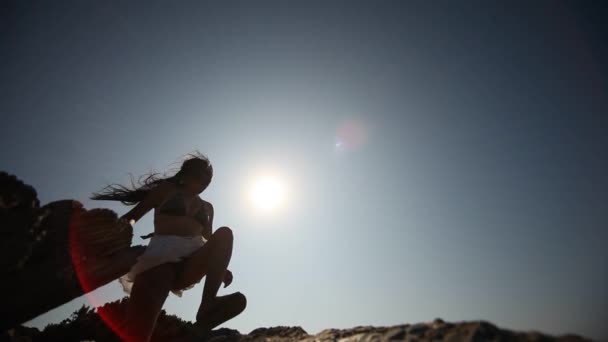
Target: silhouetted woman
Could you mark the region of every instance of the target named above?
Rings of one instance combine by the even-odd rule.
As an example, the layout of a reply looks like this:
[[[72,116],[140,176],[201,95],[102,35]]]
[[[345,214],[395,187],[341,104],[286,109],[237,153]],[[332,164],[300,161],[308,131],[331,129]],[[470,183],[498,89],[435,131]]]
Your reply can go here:
[[[133,224],[154,207],[154,233],[141,238],[151,237],[149,245],[128,273],[119,279],[126,293],[130,293],[125,324],[126,334],[131,342],[149,341],[153,333],[157,318],[170,291],[181,297],[182,292],[192,287],[206,276],[201,303],[197,312],[195,327],[204,334],[243,311],[246,306],[246,297],[239,292],[224,296],[216,296],[221,283],[226,287],[232,282],[232,274],[227,268],[231,258],[233,243],[233,234],[231,229],[224,226],[212,233],[213,205],[197,196],[211,183],[213,170],[208,158],[197,152],[189,155],[175,175],[167,178],[159,178],[152,174],[145,179],[143,185],[132,190],[120,185],[106,187],[102,193],[94,193],[91,199],[100,200],[116,200],[135,207],[119,219],[124,226]]]

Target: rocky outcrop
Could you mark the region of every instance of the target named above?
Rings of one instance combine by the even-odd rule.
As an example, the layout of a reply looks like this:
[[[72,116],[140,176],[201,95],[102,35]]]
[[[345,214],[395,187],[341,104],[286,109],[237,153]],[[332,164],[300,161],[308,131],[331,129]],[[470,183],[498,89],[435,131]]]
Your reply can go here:
[[[20,324],[117,278],[128,271],[145,247],[141,246],[130,247],[133,233],[131,228],[121,229],[117,223],[117,214],[107,209],[85,210],[80,202],[73,200],[55,201],[40,207],[35,189],[9,174],[0,171],[0,271],[3,277],[0,287],[2,302],[0,309],[0,341],[27,342],[50,341],[79,342],[83,341],[118,342],[129,297],[97,308],[83,307],[58,324],[50,324],[43,331],[25,327]],[[508,342],[525,341],[548,342],[554,341],[567,342],[590,341],[577,335],[551,336],[537,332],[518,332],[499,328],[486,321],[475,321],[448,323],[438,319],[431,322],[380,327],[376,326],[359,326],[349,329],[327,329],[311,336],[303,328],[282,326],[256,329],[246,334],[227,328],[216,329],[206,338],[195,338],[193,324],[161,310],[152,342],[176,341],[180,342],[211,341],[217,342],[248,341],[301,341],[306,342],[329,341],[351,342],[358,341],[406,341],[410,342],[441,341],[493,341]]]
[[[127,272],[146,247],[140,246],[130,247],[133,233],[131,228],[121,229],[117,222],[117,214],[107,209],[85,210],[81,203],[75,200],[61,200],[51,202],[41,207],[35,188],[24,183],[16,177],[5,172],[0,172],[0,270],[3,280],[0,284],[0,292],[4,296],[0,308],[0,332],[16,326],[116,279]]]
[[[329,341],[350,342],[382,342],[395,341],[418,342],[479,342],[483,341],[506,342],[583,342],[592,341],[576,335],[552,336],[538,332],[518,332],[500,328],[486,321],[466,321],[449,323],[439,319],[429,322],[388,326],[359,326],[348,329],[326,329],[314,335],[309,334],[299,326],[283,326],[258,328],[245,335],[234,329],[218,328],[205,338],[195,337],[192,324],[162,310],[151,342],[171,341],[180,342],[201,342],[205,341],[222,342],[321,342]],[[122,328],[120,323],[128,304],[128,296],[121,300],[107,304],[97,310],[83,307],[77,311],[69,318],[58,324],[50,324],[42,331],[32,328],[20,327],[11,331],[10,341],[27,341],[31,342],[54,341],[78,341],[119,342],[120,340],[114,330]]]

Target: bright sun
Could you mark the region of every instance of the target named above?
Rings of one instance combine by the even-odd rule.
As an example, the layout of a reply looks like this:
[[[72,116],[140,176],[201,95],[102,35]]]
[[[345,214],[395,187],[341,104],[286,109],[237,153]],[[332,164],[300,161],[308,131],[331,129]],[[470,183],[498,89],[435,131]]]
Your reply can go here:
[[[279,207],[284,200],[285,194],[284,184],[274,177],[259,177],[254,183],[251,192],[251,199],[255,207],[258,209],[266,211],[271,211]]]

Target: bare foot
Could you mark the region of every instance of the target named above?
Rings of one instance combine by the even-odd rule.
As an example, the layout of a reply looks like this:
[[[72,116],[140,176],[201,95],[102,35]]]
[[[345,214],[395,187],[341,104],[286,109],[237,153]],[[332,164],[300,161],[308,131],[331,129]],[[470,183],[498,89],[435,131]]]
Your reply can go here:
[[[202,303],[197,312],[196,317],[196,321],[199,322],[205,319],[215,309],[216,305],[220,302],[221,302],[221,298],[225,296],[216,296],[216,297],[210,300],[208,300]]]
[[[246,308],[246,298],[241,292],[236,292],[231,294],[223,296],[217,296],[214,300],[202,305],[197,313],[195,326],[198,331],[203,333],[211,331],[215,327],[240,314]]]

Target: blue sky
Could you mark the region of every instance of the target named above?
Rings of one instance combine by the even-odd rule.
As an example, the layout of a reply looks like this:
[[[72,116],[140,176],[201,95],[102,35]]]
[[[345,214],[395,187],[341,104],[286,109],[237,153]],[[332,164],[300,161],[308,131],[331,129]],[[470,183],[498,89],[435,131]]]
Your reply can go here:
[[[88,200],[89,195],[111,183],[129,183],[129,172],[136,176],[152,171],[172,173],[183,155],[196,149],[209,156],[216,172],[210,187],[200,196],[215,205],[214,229],[225,224],[236,233],[231,265],[235,282],[219,294],[241,291],[248,296],[248,309],[224,326],[247,332],[260,326],[299,325],[312,334],[326,328],[412,323],[440,318],[452,321],[483,319],[505,328],[560,334],[570,332],[597,338],[608,338],[604,323],[608,315],[608,238],[607,77],[607,31],[600,19],[607,13],[600,3],[548,2],[354,2],[140,2],[41,2],[6,2],[0,22],[0,110],[2,114],[0,167],[36,187],[42,204],[69,197],[81,201],[86,208],[107,207],[122,215],[131,208],[117,203]],[[272,213],[260,214],[248,201],[248,189],[259,175],[278,174],[286,187],[286,201]],[[200,284],[180,298],[170,295],[165,310],[192,321],[203,291]],[[89,299],[83,297],[27,323],[39,327],[65,318]],[[117,281],[93,292],[96,302],[112,301],[123,297]],[[138,237],[153,230],[151,212],[134,226]]]

